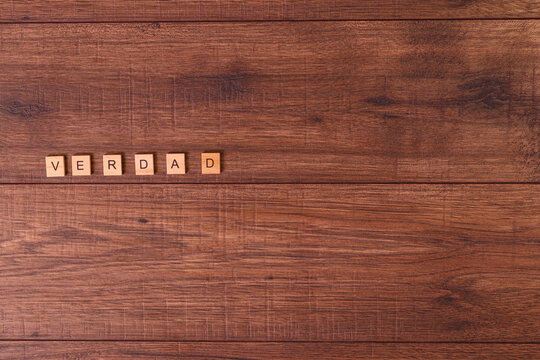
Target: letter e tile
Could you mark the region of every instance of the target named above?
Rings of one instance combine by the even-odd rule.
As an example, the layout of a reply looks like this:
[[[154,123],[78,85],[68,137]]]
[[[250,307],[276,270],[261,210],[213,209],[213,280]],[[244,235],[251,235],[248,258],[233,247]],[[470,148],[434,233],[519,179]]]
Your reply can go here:
[[[76,155],[72,156],[72,175],[75,176],[90,176],[91,174],[91,156],[89,155]]]

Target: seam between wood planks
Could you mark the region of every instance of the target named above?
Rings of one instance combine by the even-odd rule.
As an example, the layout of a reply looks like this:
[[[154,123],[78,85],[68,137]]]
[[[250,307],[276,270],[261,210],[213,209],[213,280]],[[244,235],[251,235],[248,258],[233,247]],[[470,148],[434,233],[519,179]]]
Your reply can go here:
[[[403,18],[395,19],[391,18],[373,19],[323,19],[275,20],[153,20],[130,20],[116,21],[112,20],[84,21],[57,21],[53,20],[49,21],[4,21],[0,20],[0,26],[13,24],[17,25],[34,24],[132,24],[173,23],[183,23],[190,24],[199,23],[203,24],[208,23],[224,23],[228,24],[241,23],[288,23],[300,22],[304,23],[329,22],[409,22],[432,21],[523,21],[540,20],[540,17],[504,17],[500,18]]]
[[[95,185],[153,185],[157,186],[168,185],[192,185],[205,186],[228,185],[251,185],[255,186],[260,185],[359,185],[363,186],[384,185],[446,185],[450,186],[469,185],[500,185],[533,186],[540,185],[540,182],[247,182],[160,182],[144,182],[139,182],[54,182],[33,182],[11,183],[0,183],[0,186],[15,186],[42,185],[47,186],[54,185],[58,186]]]
[[[119,342],[163,343],[217,343],[240,344],[251,343],[274,344],[286,343],[301,344],[389,344],[480,344],[493,345],[497,344],[504,345],[539,345],[540,342],[505,342],[497,341],[493,342],[485,341],[345,341],[336,341],[328,340],[316,341],[292,340],[276,341],[254,340],[236,340],[232,341],[224,340],[177,340],[165,339],[161,340],[141,339],[108,339],[104,340],[96,339],[19,339],[0,339],[0,343],[7,342],[108,342],[112,343]]]

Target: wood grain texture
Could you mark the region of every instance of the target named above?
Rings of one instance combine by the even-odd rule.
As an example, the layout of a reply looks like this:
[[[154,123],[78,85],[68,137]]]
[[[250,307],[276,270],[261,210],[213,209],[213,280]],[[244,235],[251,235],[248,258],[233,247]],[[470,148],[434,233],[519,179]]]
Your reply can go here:
[[[0,339],[87,340],[356,341],[484,341],[539,342],[540,250],[540,192],[537,185],[148,185],[7,185],[0,187],[0,305]]]
[[[536,0],[429,0],[336,0],[332,1],[322,0],[290,0],[286,1],[256,0],[230,0],[226,1],[210,0],[119,0],[112,1],[72,0],[57,1],[53,0],[12,0],[0,2],[0,22],[72,22],[83,21],[87,22],[164,21],[219,21],[242,20],[338,20],[444,18],[529,18],[540,17],[540,6]]]
[[[352,359],[387,360],[422,359],[431,360],[454,359],[490,359],[531,359],[540,357],[540,346],[532,344],[447,344],[443,343],[431,344],[357,343],[243,343],[167,342],[62,342],[25,341],[23,342],[0,342],[0,360],[16,359],[23,360],[56,360],[61,359],[94,360],[98,359],[115,360],[131,359],[129,360],[182,359],[224,359],[239,360],[262,359],[332,359],[341,360]]]
[[[540,178],[540,126],[537,103],[537,67],[540,57],[540,22],[535,21],[429,22],[350,22],[215,24],[57,24],[3,25],[0,30],[0,151],[11,160],[0,166],[0,182],[229,182],[233,183],[406,182],[538,182]],[[93,153],[95,177],[46,179],[43,158],[48,155],[68,154]],[[101,160],[104,152],[125,154],[125,176],[103,178]],[[157,176],[137,178],[134,174],[134,153],[155,152]],[[200,152],[222,151],[223,172],[218,176],[201,176]],[[180,177],[165,175],[165,153],[187,152],[188,174]]]

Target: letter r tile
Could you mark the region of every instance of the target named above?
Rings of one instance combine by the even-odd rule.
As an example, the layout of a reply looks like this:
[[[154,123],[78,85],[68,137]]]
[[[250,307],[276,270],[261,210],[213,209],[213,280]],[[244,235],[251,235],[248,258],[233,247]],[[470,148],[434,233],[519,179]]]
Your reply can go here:
[[[106,176],[118,176],[122,175],[122,155],[116,154],[114,155],[104,155],[103,158],[103,175]]]

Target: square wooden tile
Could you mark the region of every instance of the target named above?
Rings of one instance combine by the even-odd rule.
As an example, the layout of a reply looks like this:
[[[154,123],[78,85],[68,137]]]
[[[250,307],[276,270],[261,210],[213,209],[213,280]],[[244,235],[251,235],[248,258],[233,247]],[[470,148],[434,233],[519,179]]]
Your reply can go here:
[[[118,176],[122,175],[122,155],[117,154],[119,155],[114,154],[116,155],[104,155],[103,158],[103,175],[108,176]]]
[[[89,155],[75,155],[71,157],[72,161],[72,175],[75,176],[90,176],[92,172],[91,169],[91,156]]]
[[[185,164],[185,153],[170,153],[166,155],[166,158],[167,174],[184,174],[186,173]]]
[[[65,176],[65,160],[64,156],[47,156],[46,159],[46,176],[49,177],[61,177]]]
[[[201,157],[202,163],[202,174],[220,174],[221,170],[220,159],[220,153],[202,153]]]
[[[135,157],[135,169],[136,175],[154,175],[154,154],[136,154]]]

